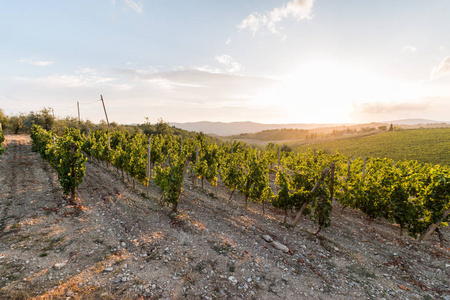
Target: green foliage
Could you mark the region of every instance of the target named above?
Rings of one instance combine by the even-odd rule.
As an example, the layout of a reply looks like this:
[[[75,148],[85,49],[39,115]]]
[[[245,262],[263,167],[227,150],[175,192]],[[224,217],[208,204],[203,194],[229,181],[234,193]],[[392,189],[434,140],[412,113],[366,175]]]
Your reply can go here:
[[[81,151],[83,141],[78,130],[67,128],[65,131],[63,136],[57,139],[56,146],[54,153],[57,163],[57,172],[59,176],[59,181],[65,194],[71,194],[74,198],[75,191],[82,182],[85,172],[85,168],[84,164],[87,160]]]
[[[73,202],[76,200],[76,189],[83,180],[85,172],[85,168],[84,164],[87,160],[84,156],[81,151],[84,140],[79,131],[75,129],[66,129],[63,136],[55,139],[55,144],[53,141],[54,137],[53,132],[44,129],[38,125],[32,125],[30,134],[32,141],[32,150],[39,152],[42,158],[46,159],[53,168],[57,171],[60,183],[65,194],[71,194]]]
[[[337,151],[351,157],[377,157],[381,158],[386,157],[397,161],[402,160],[416,160],[420,162],[445,165],[450,165],[450,138],[450,128],[436,128],[434,129],[420,129],[393,131],[388,131],[373,135],[360,137],[355,137],[339,140],[301,146],[299,149],[304,152],[309,148],[326,151],[332,153]]]
[[[196,174],[202,181],[202,189],[203,187],[203,180],[205,179],[213,186],[217,186],[219,169],[219,162],[221,154],[217,145],[213,143],[208,143],[204,140],[200,140],[200,145],[204,144],[199,153],[199,162],[195,165],[194,169]]]
[[[31,119],[32,124],[40,125],[43,129],[47,130],[51,130],[52,129],[55,122],[55,118],[53,116],[52,108],[43,108],[41,111],[37,112],[32,112],[30,113]]]
[[[442,212],[450,207],[449,200],[450,200],[449,169],[438,165],[421,164],[416,161],[402,161],[395,164],[389,159],[376,159],[368,158],[364,175],[362,171],[363,159],[358,159],[352,162],[350,172],[346,172],[339,177],[338,184],[339,188],[336,198],[342,205],[361,210],[370,218],[383,218],[390,222],[394,222],[400,225],[401,229],[406,229],[411,236],[415,237],[419,234],[423,234],[430,225],[440,223],[445,225]],[[341,168],[344,169],[344,163]]]
[[[180,156],[174,153],[169,159],[169,163],[156,166],[154,170],[154,174],[152,178],[157,186],[161,188],[165,201],[173,205],[173,210],[176,210],[180,196],[183,190],[182,188],[183,184],[183,176],[184,166],[186,162],[186,159],[191,159],[184,156]]]
[[[9,120],[10,126],[15,135],[16,134],[17,134],[24,129],[25,125],[24,124],[24,116],[25,115],[21,114],[17,116],[12,116]]]
[[[273,206],[284,210],[306,208],[306,212],[322,228],[330,225],[330,215],[332,210],[331,187],[331,178],[322,174],[324,169],[335,162],[334,197],[343,206],[360,210],[371,219],[380,218],[399,224],[413,236],[421,235],[432,223],[445,225],[448,219],[443,220],[443,211],[450,207],[450,170],[445,166],[423,164],[411,160],[394,163],[393,159],[367,158],[363,173],[364,158],[356,158],[348,165],[350,158],[340,154],[330,155],[320,151],[309,150],[301,153],[283,152],[278,167],[278,147],[272,143],[264,150],[257,150],[236,142],[232,144],[218,144],[203,134],[198,134],[193,138],[182,139],[178,136],[158,134],[151,136],[150,159],[153,169],[153,181],[160,187],[165,201],[172,204],[175,211],[182,191],[184,167],[187,157],[192,157],[193,163],[192,169],[199,178],[207,180],[213,186],[217,186],[219,174],[224,184],[233,192],[237,190],[245,197],[246,205],[249,199],[263,204],[271,201]],[[38,151],[60,174],[62,187],[66,190],[80,183],[71,177],[81,178],[84,173],[84,161],[80,149],[89,155],[112,164],[144,184],[148,184],[147,165],[148,137],[140,133],[130,134],[124,131],[112,131],[100,130],[94,131],[86,138],[77,130],[66,130],[63,137],[57,139],[56,146],[53,145],[53,132],[45,130],[38,126],[32,126],[33,151]],[[269,171],[276,172],[276,195],[269,187]],[[74,154],[70,154],[70,143],[77,147]],[[313,188],[317,183],[319,187],[313,192]],[[399,133],[394,131],[384,134],[395,134]]]
[[[290,177],[287,173],[280,169],[279,169],[276,176],[275,183],[279,188],[278,194],[272,196],[272,205],[277,208],[282,209],[286,212],[288,209],[292,209],[294,206],[294,198],[290,192],[291,188]]]
[[[227,158],[224,159],[224,166],[223,164],[221,175],[224,185],[232,191],[232,193],[230,196],[230,201],[234,192],[237,188],[239,184],[243,181],[244,177],[244,169],[242,166],[242,155],[235,150],[235,152],[230,154]]]

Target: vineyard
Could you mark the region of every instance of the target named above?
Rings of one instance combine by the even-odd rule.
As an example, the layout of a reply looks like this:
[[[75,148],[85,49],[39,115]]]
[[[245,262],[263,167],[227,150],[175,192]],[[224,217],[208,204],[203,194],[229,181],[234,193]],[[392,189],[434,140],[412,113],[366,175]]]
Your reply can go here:
[[[362,157],[366,156],[379,157],[387,157],[396,161],[408,159],[409,160],[416,160],[423,163],[450,165],[450,142],[448,138],[450,134],[450,129],[446,128],[435,128],[431,129],[413,129],[379,133],[367,136],[355,136],[349,135],[344,139],[333,141],[317,141],[312,145],[301,145],[297,147],[295,142],[288,144],[292,147],[301,151],[305,151],[309,148],[323,151],[329,153],[334,153],[337,151],[351,157]]]
[[[436,230],[443,244],[443,238],[439,226],[448,226],[450,207],[450,170],[446,166],[423,164],[413,161],[401,161],[396,163],[389,159],[366,158],[353,160],[340,154],[328,155],[322,152],[284,153],[274,146],[264,151],[253,149],[237,142],[219,145],[208,140],[207,136],[200,134],[195,138],[183,140],[172,135],[148,137],[142,134],[129,135],[125,132],[94,131],[86,137],[75,129],[68,129],[57,139],[53,133],[35,125],[30,129],[34,149],[56,169],[64,192],[70,194],[75,202],[75,190],[83,179],[85,158],[82,151],[88,156],[112,165],[125,179],[125,174],[132,179],[134,187],[136,181],[147,187],[151,179],[161,190],[163,200],[171,205],[176,213],[186,174],[190,174],[194,181],[200,180],[202,189],[205,181],[217,188],[219,178],[230,191],[230,200],[236,190],[244,196],[246,209],[249,201],[260,203],[264,215],[266,204],[285,211],[285,223],[288,211],[297,210],[297,215],[292,225],[296,226],[302,216],[308,215],[319,224],[317,234],[322,228],[331,226],[330,217],[334,199],[344,208],[348,207],[359,210],[365,214],[369,221],[379,218],[400,225],[400,236],[405,230],[414,238],[426,239]],[[270,180],[270,174],[275,175],[275,180]]]
[[[66,129],[62,136],[35,126],[31,131],[32,148],[24,141],[8,142],[8,150],[0,158],[0,239],[0,297],[7,299],[31,298],[116,299],[202,298],[207,299],[292,299],[300,297],[312,299],[399,299],[445,298],[448,294],[450,257],[445,238],[448,233],[448,168],[436,165],[421,164],[413,161],[394,162],[388,159],[350,159],[340,154],[328,155],[322,152],[284,153],[275,146],[263,151],[251,148],[241,143],[215,143],[204,135],[183,139],[170,135],[146,135],[107,130],[82,133],[75,129]],[[437,230],[437,234],[425,234]]]

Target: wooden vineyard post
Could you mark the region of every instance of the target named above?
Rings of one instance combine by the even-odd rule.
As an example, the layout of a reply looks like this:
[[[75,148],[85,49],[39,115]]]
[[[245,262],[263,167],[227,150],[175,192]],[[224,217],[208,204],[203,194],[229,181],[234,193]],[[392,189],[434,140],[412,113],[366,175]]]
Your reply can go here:
[[[440,222],[431,225],[427,230],[419,239],[420,242],[425,241],[429,238],[432,233],[439,227]],[[443,213],[443,217],[442,220],[445,220],[448,215],[449,215],[450,211],[450,209],[445,209]]]
[[[109,121],[106,110],[104,102],[102,95],[100,95],[101,97],[101,99],[105,115],[107,123],[107,129],[108,143],[107,148],[108,146],[108,155],[109,157],[110,147],[110,138],[109,140],[110,126]],[[109,162],[107,162],[108,167],[109,169]]]
[[[101,94],[101,99],[105,115],[107,123],[108,128],[108,132],[109,132],[109,128],[110,128],[109,122],[106,110],[104,102],[102,95]]]
[[[196,161],[195,165],[197,166],[199,161],[199,148],[197,145],[196,150]],[[193,170],[194,182],[194,186],[197,187],[198,183],[198,179],[195,173],[195,170]]]
[[[317,190],[324,179],[327,175],[330,170],[328,167],[326,167],[321,174],[321,176],[313,188],[310,193],[312,194]],[[304,211],[306,208],[308,204],[307,202],[304,202],[300,210],[297,214],[295,219],[291,225],[295,227],[296,226],[297,226],[302,216]]]

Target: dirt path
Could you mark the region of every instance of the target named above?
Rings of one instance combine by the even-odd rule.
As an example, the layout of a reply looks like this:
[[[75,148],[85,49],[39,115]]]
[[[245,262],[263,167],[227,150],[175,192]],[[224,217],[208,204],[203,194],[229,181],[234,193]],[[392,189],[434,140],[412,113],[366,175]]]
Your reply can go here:
[[[62,192],[55,173],[37,154],[32,152],[27,138],[10,136],[6,138],[10,148],[0,158],[0,299],[167,299],[446,299],[450,299],[450,249],[439,247],[437,237],[428,243],[420,244],[411,238],[398,236],[398,228],[381,221],[376,221],[369,225],[358,211],[348,210],[343,214],[337,208],[333,214],[332,227],[323,230],[318,237],[311,234],[317,227],[308,219],[301,221],[300,228],[292,229],[281,224],[282,215],[272,209],[269,216],[262,216],[260,206],[252,203],[248,211],[242,208],[243,200],[238,194],[228,205],[229,190],[219,186],[217,199],[211,196],[216,192],[208,185],[204,191],[186,181],[178,215],[171,214],[169,209],[159,204],[159,194],[156,186],[150,186],[148,198],[141,186],[136,192],[129,182],[123,183],[120,175],[103,165],[92,161],[87,162],[85,179],[79,189],[80,207],[69,206]],[[285,254],[261,238],[265,234],[287,246],[291,251]],[[449,237],[449,229],[443,233]]]

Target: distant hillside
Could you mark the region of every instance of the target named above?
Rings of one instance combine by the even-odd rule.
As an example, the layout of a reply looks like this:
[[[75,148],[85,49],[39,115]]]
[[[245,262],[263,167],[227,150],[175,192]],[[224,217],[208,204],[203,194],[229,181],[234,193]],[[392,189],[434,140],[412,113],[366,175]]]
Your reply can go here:
[[[397,120],[386,122],[383,123],[391,123],[397,125],[411,125],[430,124],[445,124],[445,122],[438,121],[425,119],[400,119],[402,120]]]
[[[233,122],[229,123],[219,122],[212,122],[204,121],[202,122],[180,123],[170,123],[170,126],[175,126],[175,127],[190,131],[195,131],[199,132],[202,131],[206,134],[214,134],[218,135],[223,136],[235,135],[243,133],[253,133],[263,131],[263,130],[280,129],[286,128],[287,129],[311,129],[316,128],[331,127],[343,124],[266,124],[250,122]]]
[[[362,127],[376,127],[384,125],[388,126],[392,124],[398,125],[403,128],[432,127],[437,127],[442,123],[442,127],[449,126],[446,123],[437,121],[422,119],[405,119],[403,120],[381,122],[375,122],[363,124],[353,124],[349,123],[333,124],[334,123],[326,124],[307,124],[303,123],[289,124],[266,124],[251,122],[232,122],[228,123],[222,122],[211,122],[207,121],[183,123],[170,123],[170,126],[174,126],[185,130],[198,132],[202,131],[206,134],[213,134],[221,136],[225,136],[238,135],[244,133],[254,133],[267,130],[284,129],[299,129],[312,130],[324,132],[330,132],[337,127],[341,127],[340,130],[347,128],[358,129]]]
[[[309,148],[316,150],[321,150],[330,153],[334,153],[338,151],[343,154],[353,157],[361,157],[365,156],[378,157],[387,157],[396,160],[401,160],[405,159],[428,163],[450,165],[450,128],[438,128],[434,129],[417,129],[378,133],[373,135],[361,137],[356,136],[352,138],[300,146],[298,150],[305,151]],[[295,149],[295,143],[288,144]]]
[[[234,135],[226,137],[228,139],[233,139],[231,140],[240,139],[247,139],[265,141],[281,141],[285,140],[306,139],[308,132],[308,130],[302,129],[275,129],[273,130],[266,130],[255,133],[243,133],[238,135]]]

